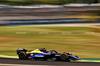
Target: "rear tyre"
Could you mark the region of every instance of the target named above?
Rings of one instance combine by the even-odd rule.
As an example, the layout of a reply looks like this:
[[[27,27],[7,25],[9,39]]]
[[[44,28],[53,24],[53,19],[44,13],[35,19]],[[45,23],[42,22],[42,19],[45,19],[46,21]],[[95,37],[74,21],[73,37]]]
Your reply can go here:
[[[20,52],[19,55],[19,59],[22,60],[26,60],[27,58],[27,54],[24,52]]]
[[[68,55],[65,53],[63,53],[63,55],[62,53],[60,57],[61,61],[65,61],[70,62]]]

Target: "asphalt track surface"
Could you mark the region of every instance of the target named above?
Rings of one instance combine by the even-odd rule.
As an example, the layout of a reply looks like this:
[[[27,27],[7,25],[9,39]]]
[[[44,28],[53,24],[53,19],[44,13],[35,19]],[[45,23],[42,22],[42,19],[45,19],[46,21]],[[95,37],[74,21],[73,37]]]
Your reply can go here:
[[[55,61],[41,61],[43,60],[39,61],[27,60],[22,60],[9,58],[0,58],[0,63],[3,64],[15,64],[28,65],[52,65],[55,66],[55,65],[59,66],[57,65],[62,66],[67,66],[65,65],[70,66],[100,66],[100,63],[86,62],[69,62]]]

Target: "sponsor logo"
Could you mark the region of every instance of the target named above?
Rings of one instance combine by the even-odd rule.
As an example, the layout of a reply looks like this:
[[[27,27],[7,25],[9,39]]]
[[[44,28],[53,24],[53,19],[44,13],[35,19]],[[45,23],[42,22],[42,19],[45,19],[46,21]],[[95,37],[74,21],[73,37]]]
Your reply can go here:
[[[35,55],[35,57],[45,57],[42,55]]]
[[[61,56],[59,55],[54,55],[57,56]]]

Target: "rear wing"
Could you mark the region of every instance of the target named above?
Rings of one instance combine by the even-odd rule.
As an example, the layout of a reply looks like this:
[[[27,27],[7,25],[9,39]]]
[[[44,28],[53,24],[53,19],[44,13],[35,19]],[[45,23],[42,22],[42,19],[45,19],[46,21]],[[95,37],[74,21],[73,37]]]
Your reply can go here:
[[[27,50],[23,48],[19,48],[17,51],[17,56],[20,52],[24,51],[22,52],[27,52]]]

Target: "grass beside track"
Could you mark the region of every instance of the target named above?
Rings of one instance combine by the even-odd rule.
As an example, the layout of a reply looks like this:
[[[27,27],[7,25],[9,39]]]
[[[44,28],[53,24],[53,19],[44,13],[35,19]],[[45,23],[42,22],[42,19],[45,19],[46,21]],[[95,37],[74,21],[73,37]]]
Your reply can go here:
[[[100,33],[88,33],[91,32],[91,28],[89,27],[0,27],[0,54],[9,55],[14,55],[15,57],[16,53],[16,50],[19,48],[25,48],[30,50],[39,48],[43,48],[44,47],[50,50],[57,50],[59,52],[70,52],[74,55],[77,55],[82,58],[100,58],[100,50],[99,52],[100,46]]]

